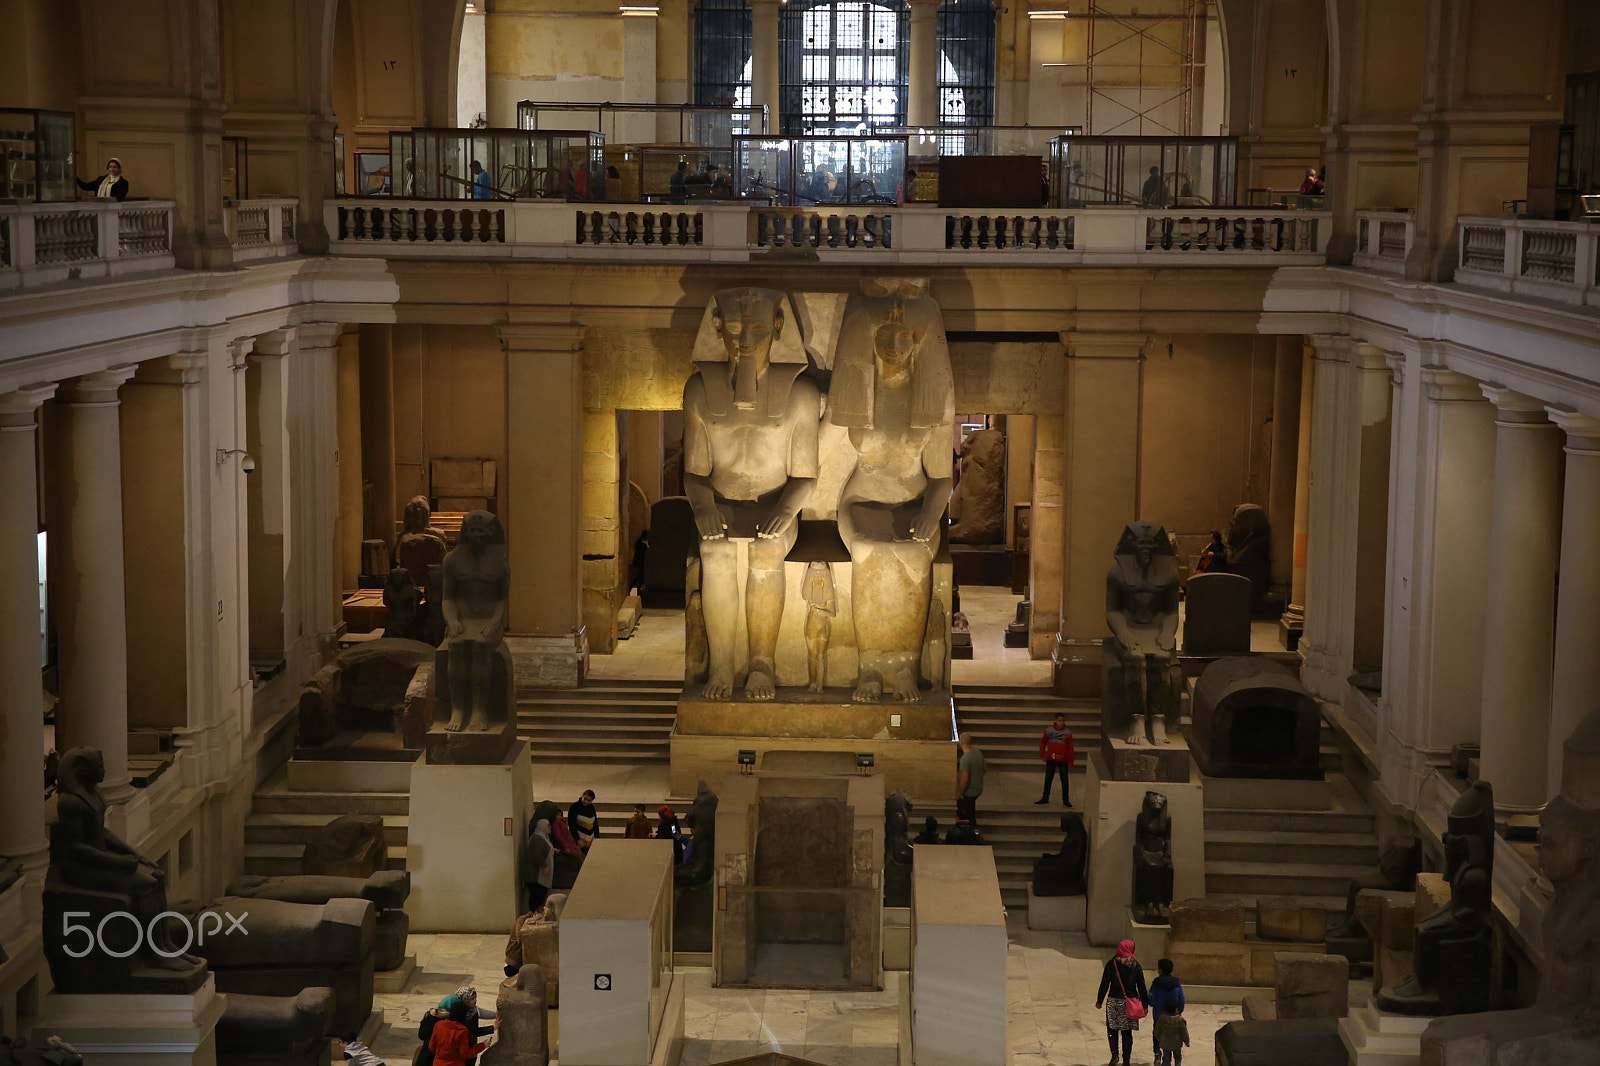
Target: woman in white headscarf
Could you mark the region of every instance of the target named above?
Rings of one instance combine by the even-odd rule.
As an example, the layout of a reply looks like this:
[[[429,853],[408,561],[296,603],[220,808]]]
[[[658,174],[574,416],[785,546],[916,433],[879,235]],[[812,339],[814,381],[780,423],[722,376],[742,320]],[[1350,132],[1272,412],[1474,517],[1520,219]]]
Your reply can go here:
[[[129,183],[123,174],[120,159],[113,157],[107,163],[107,172],[98,178],[91,181],[77,180],[77,185],[83,190],[93,192],[97,198],[111,198],[120,202],[126,199],[129,191]]]

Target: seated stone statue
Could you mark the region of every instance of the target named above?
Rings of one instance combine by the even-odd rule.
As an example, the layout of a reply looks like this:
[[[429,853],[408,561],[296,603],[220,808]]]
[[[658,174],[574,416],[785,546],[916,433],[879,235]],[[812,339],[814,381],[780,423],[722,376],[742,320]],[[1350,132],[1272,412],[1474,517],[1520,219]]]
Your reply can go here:
[[[481,1056],[482,1066],[545,1066],[549,1062],[547,980],[540,966],[529,964],[520,966],[515,974],[500,985],[496,1005],[496,1043]]]
[[[932,569],[951,492],[954,385],[940,309],[920,282],[880,283],[866,294],[850,298],[841,328],[829,400],[832,424],[848,428],[858,459],[843,488],[837,512],[838,529],[852,560],[851,604],[860,668],[853,697],[858,702],[877,701],[887,688],[897,702],[920,699],[921,667],[933,594]]]
[[[675,884],[681,888],[696,888],[710,883],[714,875],[715,859],[715,820],[719,797],[702,778],[698,783],[697,794],[689,813],[684,819],[691,831],[691,855],[674,873]]]
[[[412,498],[406,505],[403,516],[404,529],[396,549],[397,564],[411,574],[420,589],[427,590],[429,567],[443,565],[447,552],[447,543],[443,532],[431,525],[431,511],[427,497],[419,495]]]
[[[442,608],[446,624],[448,669],[440,687],[439,712],[449,711],[443,727],[447,732],[488,732],[502,729],[507,723],[511,681],[509,653],[504,640],[510,574],[503,527],[496,516],[486,511],[474,511],[465,515],[457,547],[446,559],[443,570]]]
[[[1071,812],[1061,815],[1060,825],[1065,835],[1058,853],[1043,855],[1035,861],[1033,872],[1033,892],[1036,897],[1086,895],[1086,865],[1089,843],[1081,812]]]
[[[1127,524],[1115,550],[1115,563],[1107,573],[1106,612],[1112,636],[1103,641],[1104,692],[1102,702],[1104,736],[1126,737],[1129,744],[1167,744],[1169,732],[1178,732],[1182,678],[1176,654],[1179,596],[1174,550],[1164,528],[1150,521]]]
[[[106,805],[98,787],[106,775],[101,751],[80,746],[62,755],[58,772],[57,821],[50,826],[50,861],[44,893],[45,928],[53,932],[45,938],[45,953],[57,993],[159,994],[192,992],[205,981],[205,960],[176,950],[183,946],[167,921],[155,920],[167,911],[165,873],[104,826]],[[95,931],[109,914],[132,915],[107,921],[89,944],[62,934],[69,911],[73,922]],[[124,958],[113,956],[125,946],[135,946]],[[137,946],[132,926],[138,924]]]
[[[420,590],[410,571],[404,567],[394,567],[385,578],[383,601],[386,611],[385,637],[414,640],[420,638],[423,622]]]
[[[1443,908],[1417,922],[1413,974],[1401,983],[1381,989],[1374,1000],[1381,1009],[1394,1013],[1431,1016],[1477,1012],[1489,1009],[1492,994],[1491,973],[1495,944],[1491,895],[1494,839],[1494,808],[1492,786],[1480,779],[1458,798],[1449,815],[1443,841],[1445,848],[1445,876],[1451,887],[1451,898]]]
[[[1541,815],[1539,860],[1543,874],[1555,886],[1555,896],[1542,924],[1545,960],[1536,1009],[1572,1020],[1573,1024],[1587,1030],[1600,1030],[1600,975],[1594,960],[1600,957],[1600,791],[1578,796],[1575,783],[1552,800]],[[1590,716],[1596,732],[1591,742],[1600,740],[1600,714]],[[1598,774],[1588,783],[1591,790],[1600,779]],[[1599,746],[1589,753],[1592,759],[1600,750]]]
[[[909,796],[901,789],[886,797],[885,805],[884,906],[895,907],[910,907],[913,860],[913,850],[909,838],[909,817],[913,804]]]
[[[1133,863],[1132,916],[1137,923],[1159,925],[1169,924],[1174,882],[1174,875],[1171,843],[1172,825],[1166,797],[1160,793],[1147,790],[1140,812],[1136,818]]]

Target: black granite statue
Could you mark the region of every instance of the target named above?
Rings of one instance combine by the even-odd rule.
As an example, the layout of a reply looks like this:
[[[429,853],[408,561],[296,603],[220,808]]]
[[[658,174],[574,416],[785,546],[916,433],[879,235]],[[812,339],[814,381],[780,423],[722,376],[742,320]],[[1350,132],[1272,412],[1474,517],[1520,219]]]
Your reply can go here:
[[[1035,861],[1033,872],[1033,894],[1040,897],[1082,895],[1086,893],[1086,865],[1089,843],[1081,812],[1069,812],[1061,816],[1060,825],[1065,834],[1059,853],[1043,855]]]
[[[1111,636],[1102,640],[1103,668],[1102,726],[1105,737],[1125,737],[1132,745],[1165,744],[1178,732],[1183,680],[1176,653],[1180,593],[1173,546],[1164,528],[1156,523],[1136,522],[1126,525],[1114,553],[1114,563],[1106,577],[1106,617]]]
[[[391,569],[385,579],[383,602],[386,609],[386,621],[384,636],[417,640],[422,638],[423,624],[421,592],[414,578],[406,568],[398,566]]]
[[[912,840],[913,845],[938,844],[942,843],[944,838],[940,835],[938,819],[931,815],[926,817],[924,831]]]
[[[902,789],[886,797],[884,873],[884,907],[910,907],[913,860],[913,850],[909,838],[909,814],[913,807],[912,801]]]
[[[1403,982],[1382,989],[1374,999],[1381,1010],[1399,1014],[1433,1016],[1480,1012],[1491,1008],[1491,975],[1494,947],[1493,912],[1491,896],[1494,840],[1494,805],[1491,785],[1479,780],[1463,793],[1452,807],[1443,839],[1445,851],[1445,876],[1451,887],[1451,898],[1443,908],[1417,922],[1413,974]]]
[[[715,859],[715,820],[718,798],[704,779],[698,781],[697,794],[686,820],[691,831],[691,854],[687,860],[675,873],[675,884],[682,888],[694,888],[708,884],[713,880]]]
[[[74,1047],[53,1036],[44,1041],[35,1042],[21,1037],[13,1039],[0,1035],[0,1066],[82,1066],[84,1058]]]
[[[1260,505],[1245,503],[1237,506],[1232,517],[1228,535],[1227,572],[1244,576],[1250,580],[1252,588],[1252,610],[1258,614],[1271,584],[1271,531],[1267,513]]]
[[[57,821],[50,826],[50,863],[44,891],[45,953],[57,993],[188,994],[204,983],[206,972],[205,960],[183,953],[167,918],[165,872],[104,827],[106,804],[98,789],[105,776],[104,755],[98,750],[79,746],[62,755],[58,776]]]
[[[1167,798],[1161,793],[1147,790],[1140,812],[1136,818],[1133,860],[1132,914],[1135,921],[1142,924],[1163,925],[1169,924],[1174,882],[1171,842],[1172,827]]]

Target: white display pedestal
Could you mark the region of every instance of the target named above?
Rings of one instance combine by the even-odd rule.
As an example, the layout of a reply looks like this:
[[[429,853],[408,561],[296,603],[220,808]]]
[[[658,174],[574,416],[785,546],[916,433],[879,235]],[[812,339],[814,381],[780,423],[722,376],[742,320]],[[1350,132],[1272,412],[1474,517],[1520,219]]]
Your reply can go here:
[[[1007,1062],[1006,1011],[1008,939],[992,848],[985,846],[949,846],[924,849],[918,856],[913,871],[911,1024],[912,1030],[912,1061],[918,1066],[1003,1066]]]
[[[520,912],[523,891],[519,868],[532,804],[531,767],[526,741],[516,741],[499,765],[433,765],[419,757],[411,769],[407,861],[412,889],[405,906],[413,932],[506,933]]]
[[[1088,940],[1095,945],[1114,945],[1132,934],[1130,930],[1135,824],[1147,791],[1159,792],[1167,798],[1172,827],[1171,837],[1174,873],[1174,901],[1205,896],[1204,809],[1202,779],[1190,756],[1190,782],[1110,781],[1104,755],[1097,749],[1089,754],[1084,795],[1085,823],[1090,835],[1091,851],[1088,891]],[[1142,946],[1138,950],[1142,958],[1149,954]]]
[[[75,1047],[88,1063],[122,1066],[216,1066],[215,1027],[224,1010],[226,997],[216,992],[214,978],[208,975],[205,985],[191,995],[49,994],[45,999],[41,1018],[31,1032],[36,1042],[55,1035]]]
[[[1339,1035],[1349,1054],[1351,1066],[1415,1066],[1421,1062],[1421,1035],[1435,1019],[1430,1017],[1416,1017],[1383,1012],[1370,1003],[1339,1021]]]
[[[1051,931],[1084,931],[1087,927],[1087,896],[1082,894],[1070,896],[1036,896],[1031,883],[1028,888],[1027,919],[1028,929]]]

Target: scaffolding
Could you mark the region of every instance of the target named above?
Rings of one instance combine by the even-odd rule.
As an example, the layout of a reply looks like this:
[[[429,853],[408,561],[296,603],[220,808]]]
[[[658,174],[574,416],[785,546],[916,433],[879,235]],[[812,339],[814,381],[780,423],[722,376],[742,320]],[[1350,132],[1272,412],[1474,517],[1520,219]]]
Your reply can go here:
[[[1195,122],[1196,103],[1205,64],[1202,56],[1206,0],[1177,0],[1172,11],[1156,14],[1139,13],[1129,0],[1086,0],[1086,9],[1065,14],[1067,20],[1085,20],[1085,62],[1058,65],[1084,68],[1085,102],[1084,131],[1090,135],[1135,134],[1192,135]],[[1146,71],[1176,69],[1178,73],[1177,85],[1164,97],[1147,105],[1143,97]],[[1096,98],[1132,113],[1104,129],[1096,126],[1094,117]],[[1139,76],[1134,86],[1097,80],[1113,71],[1137,70]],[[1107,61],[1108,54],[1131,45],[1139,50],[1137,64]],[[1179,117],[1175,126],[1156,117],[1155,113],[1177,102]],[[1116,90],[1136,88],[1141,92],[1137,107]]]

